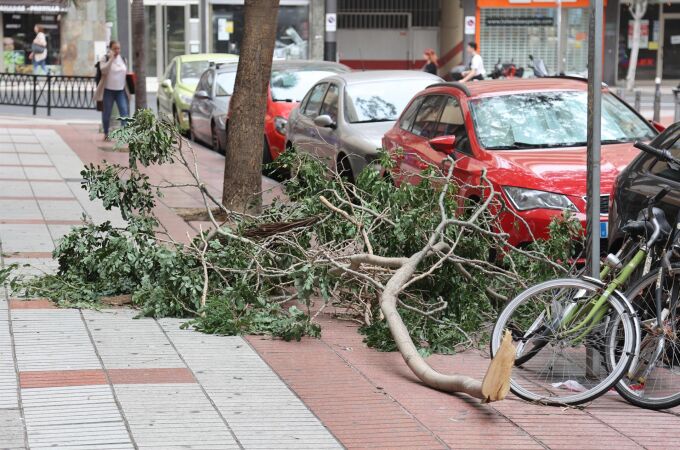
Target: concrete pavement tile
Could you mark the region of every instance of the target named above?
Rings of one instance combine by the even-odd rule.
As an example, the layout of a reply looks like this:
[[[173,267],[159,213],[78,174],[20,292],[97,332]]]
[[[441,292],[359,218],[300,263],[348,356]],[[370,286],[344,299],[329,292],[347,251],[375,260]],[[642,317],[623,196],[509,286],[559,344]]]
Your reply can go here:
[[[0,307],[0,401],[0,409],[5,408],[18,408],[17,385],[16,374],[14,368],[14,363],[11,338],[8,321],[7,309]],[[6,305],[6,300],[1,301]]]
[[[32,135],[28,134],[17,134],[11,133],[11,138],[12,142],[17,143],[37,143],[39,142],[38,138]]]
[[[26,178],[23,168],[19,167],[14,167],[0,166],[0,179],[17,180],[25,180]]]
[[[5,219],[41,219],[42,217],[38,204],[35,200],[4,200],[0,199],[0,220]]]
[[[33,191],[31,190],[31,186],[29,182],[25,180],[12,180],[10,181],[0,180],[0,196],[15,197],[33,197]]]
[[[16,153],[45,153],[45,149],[40,144],[36,143],[13,143]]]
[[[26,178],[30,180],[34,180],[38,179],[43,180],[60,180],[63,178],[55,168],[43,168],[29,167],[25,167],[24,170],[26,174]]]
[[[103,446],[131,446],[132,443],[109,386],[85,386],[57,388],[22,389],[22,398],[30,448],[38,448],[42,446],[96,448]],[[87,411],[87,418],[83,417],[83,411]]]
[[[12,409],[0,409],[0,449],[25,449],[23,422],[18,408],[14,408]]]
[[[5,165],[17,165],[21,164],[20,160],[19,159],[18,154],[14,153],[0,153],[0,166]]]
[[[17,154],[18,158],[22,164],[27,165],[52,165],[52,162],[49,157],[45,154],[30,154],[25,153],[21,154]]]
[[[45,274],[56,273],[58,266],[58,262],[50,258],[32,258],[14,257],[10,254],[4,258],[5,265],[13,264],[14,263],[18,264],[17,274],[24,276],[39,276]]]
[[[135,441],[140,446],[156,446],[164,449],[176,446],[182,448],[206,448],[210,446],[220,446],[220,448],[239,448],[228,428],[203,393],[198,385],[186,384],[165,384],[161,385],[115,385],[114,388]]]
[[[74,199],[73,201],[65,201],[43,200],[42,199],[37,201],[44,218],[49,221],[70,220],[79,220],[85,212],[78,201]]]
[[[58,245],[59,241],[75,227],[72,225],[48,225],[49,232],[52,238],[56,245]]]
[[[73,195],[71,191],[66,183],[62,181],[57,181],[53,182],[34,182],[30,183],[33,191],[36,197],[72,197]]]
[[[4,252],[50,252],[54,250],[54,243],[47,226],[43,224],[0,224],[0,242],[2,242],[2,248]]]

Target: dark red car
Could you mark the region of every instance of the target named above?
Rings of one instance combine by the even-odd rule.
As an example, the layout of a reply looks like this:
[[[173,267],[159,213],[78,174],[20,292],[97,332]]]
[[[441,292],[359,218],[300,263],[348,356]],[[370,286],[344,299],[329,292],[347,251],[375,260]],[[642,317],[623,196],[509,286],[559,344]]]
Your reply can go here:
[[[408,182],[417,183],[421,172],[429,164],[441,165],[448,154],[456,160],[454,176],[459,181],[461,197],[477,200],[484,196],[479,188],[481,172],[486,169],[488,178],[507,204],[526,224],[508,212],[501,215],[502,229],[510,234],[510,243],[521,246],[537,239],[548,237],[548,226],[553,218],[568,209],[585,225],[587,96],[587,84],[585,80],[570,78],[541,78],[466,83],[442,83],[431,86],[414,97],[395,125],[383,138],[383,147],[393,154],[397,164],[391,175],[396,183]],[[605,87],[602,94],[601,237],[607,238],[608,198],[616,176],[639,152],[632,145],[635,140],[649,141],[658,133],[653,126]]]

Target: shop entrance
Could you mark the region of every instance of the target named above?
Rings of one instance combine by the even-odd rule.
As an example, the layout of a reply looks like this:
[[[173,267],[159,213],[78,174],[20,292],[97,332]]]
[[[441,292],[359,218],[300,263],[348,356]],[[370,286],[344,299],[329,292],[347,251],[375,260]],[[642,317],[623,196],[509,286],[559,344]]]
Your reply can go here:
[[[680,79],[680,14],[665,14],[663,28],[664,32],[662,74],[662,79]]]
[[[162,76],[168,64],[174,57],[186,54],[200,52],[199,27],[199,12],[198,3],[184,4],[169,1],[166,3],[159,1],[154,4],[145,5],[146,24],[147,72],[149,76]]]

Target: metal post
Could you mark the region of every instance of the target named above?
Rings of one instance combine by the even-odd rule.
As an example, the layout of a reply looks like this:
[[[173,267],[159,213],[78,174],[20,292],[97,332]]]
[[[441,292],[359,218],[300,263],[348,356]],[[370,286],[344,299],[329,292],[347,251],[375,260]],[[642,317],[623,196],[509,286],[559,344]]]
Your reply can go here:
[[[51,77],[48,73],[46,80],[47,86],[47,115],[51,117]]]
[[[336,61],[337,57],[337,39],[336,35],[337,25],[337,0],[325,0],[325,30],[324,53],[324,60],[329,61]]]
[[[37,111],[37,77],[36,75],[32,75],[33,81],[33,115],[36,115]]]
[[[661,95],[661,80],[658,76],[655,80],[654,108],[653,117],[653,122],[660,122]]]
[[[587,251],[588,267],[592,277],[599,279],[600,265],[600,182],[601,140],[601,105],[602,83],[602,56],[603,20],[603,0],[590,0],[590,12],[588,56],[588,104],[587,143],[587,221],[586,225],[587,237]]]
[[[616,95],[620,98],[624,100],[625,100],[625,90],[622,88],[617,88],[616,91]]]
[[[557,60],[556,73],[560,75],[564,72],[563,63],[563,59],[562,52],[563,54],[562,37],[562,0],[556,0],[556,23],[557,45],[556,51],[557,53]]]
[[[200,20],[200,27],[201,49],[202,53],[209,53],[210,51],[208,46],[209,44],[209,28],[208,23],[209,15],[208,0],[200,0],[199,12]]]
[[[674,118],[674,122],[680,121],[680,84],[677,88],[673,89],[674,98],[675,102]]]
[[[636,90],[635,93],[635,98],[634,107],[636,111],[640,112],[641,108],[641,92],[640,90]]]

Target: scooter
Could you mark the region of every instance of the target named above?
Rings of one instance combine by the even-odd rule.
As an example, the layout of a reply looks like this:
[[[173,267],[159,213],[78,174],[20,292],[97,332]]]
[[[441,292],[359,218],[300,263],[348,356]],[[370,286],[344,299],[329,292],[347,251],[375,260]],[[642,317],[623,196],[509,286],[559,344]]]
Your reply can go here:
[[[529,58],[530,61],[529,66],[533,71],[536,78],[541,78],[549,76],[545,65],[543,60],[539,58],[539,59],[535,61],[533,56],[530,53]]]
[[[521,78],[524,72],[524,68],[518,67],[514,64],[514,59],[512,59],[510,63],[501,63],[500,57],[493,70],[490,75],[491,79],[508,78]]]

